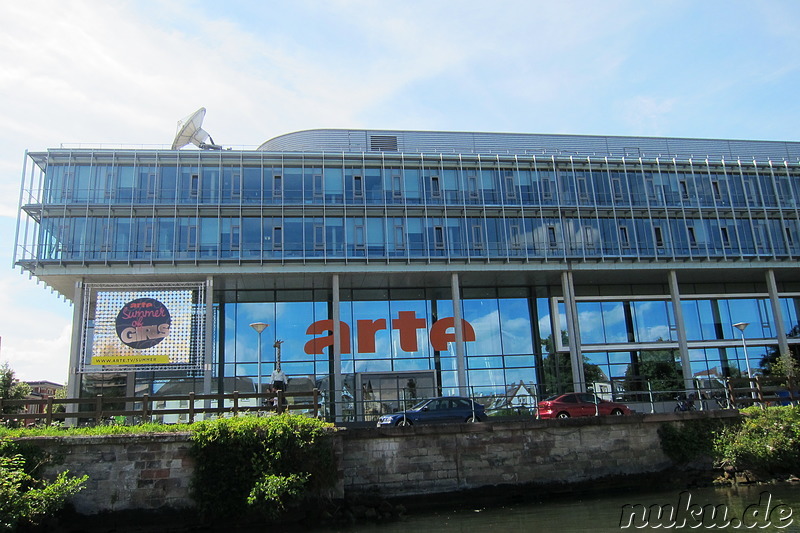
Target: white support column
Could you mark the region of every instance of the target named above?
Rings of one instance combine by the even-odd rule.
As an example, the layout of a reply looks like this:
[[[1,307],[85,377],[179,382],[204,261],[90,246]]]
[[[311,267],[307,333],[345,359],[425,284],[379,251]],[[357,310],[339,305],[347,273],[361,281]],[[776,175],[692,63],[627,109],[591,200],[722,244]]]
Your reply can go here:
[[[564,297],[569,348],[573,379],[573,387],[576,392],[586,392],[586,387],[582,353],[580,339],[580,332],[576,301],[574,295],[574,280],[571,272],[565,270],[562,274],[562,289]],[[560,332],[554,334],[560,334]]]
[[[695,390],[694,377],[692,372],[685,327],[684,324],[679,288],[676,271],[671,269],[668,275],[668,279],[670,290],[670,294],[676,325],[680,358],[685,389],[687,394]]]
[[[80,389],[80,375],[79,370],[82,353],[83,343],[82,341],[84,328],[84,286],[82,280],[75,283],[73,302],[73,312],[72,333],[68,374],[67,389],[67,398],[78,398]],[[67,404],[67,412],[77,412],[77,404]]]
[[[461,305],[459,277],[457,273],[452,273],[451,278],[451,293],[453,308],[454,326],[456,341],[456,355],[457,385],[460,394],[464,396],[470,396],[467,386],[467,379],[464,348],[463,323],[462,325]]]
[[[333,400],[335,403],[335,419],[338,423],[342,421],[342,403],[343,381],[341,366],[341,332],[340,309],[340,282],[338,274],[334,274],[332,278],[332,295],[333,347]]]
[[[214,282],[213,277],[209,276],[206,281],[205,294],[205,317],[204,340],[204,365],[203,394],[212,394],[213,366],[213,353],[214,349],[213,342],[214,325],[213,320],[213,294]],[[204,402],[206,408],[210,407],[210,399]]]
[[[774,318],[774,326],[776,330],[776,337],[778,341],[779,356],[784,354],[789,353],[789,348],[786,333],[785,323],[783,319],[774,272],[771,268],[766,273],[766,278],[771,306]]]

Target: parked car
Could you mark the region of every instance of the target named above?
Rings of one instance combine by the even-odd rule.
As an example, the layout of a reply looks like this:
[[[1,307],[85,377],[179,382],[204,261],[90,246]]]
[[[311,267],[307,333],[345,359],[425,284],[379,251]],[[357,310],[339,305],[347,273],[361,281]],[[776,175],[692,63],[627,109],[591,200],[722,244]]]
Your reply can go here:
[[[538,417],[541,419],[564,418],[601,415],[629,415],[633,413],[625,404],[603,400],[591,393],[567,393],[550,396],[538,403]]]
[[[388,426],[408,426],[412,425],[451,422],[479,422],[486,419],[484,406],[467,397],[437,397],[421,401],[413,407],[405,411],[381,416],[377,423],[377,427]]]

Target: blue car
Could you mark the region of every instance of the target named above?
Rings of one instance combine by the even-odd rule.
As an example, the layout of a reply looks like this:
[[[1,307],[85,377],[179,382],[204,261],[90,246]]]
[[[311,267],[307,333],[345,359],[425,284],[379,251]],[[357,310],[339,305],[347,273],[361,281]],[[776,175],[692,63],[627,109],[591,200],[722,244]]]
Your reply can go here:
[[[377,427],[394,426],[408,426],[420,424],[431,424],[449,422],[480,422],[486,418],[484,406],[467,397],[438,397],[421,401],[412,408],[402,412],[380,416]]]

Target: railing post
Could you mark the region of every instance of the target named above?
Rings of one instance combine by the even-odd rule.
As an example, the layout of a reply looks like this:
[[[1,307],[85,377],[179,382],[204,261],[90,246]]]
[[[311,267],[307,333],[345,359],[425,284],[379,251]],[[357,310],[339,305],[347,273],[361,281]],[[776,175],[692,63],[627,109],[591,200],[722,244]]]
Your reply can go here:
[[[730,378],[725,378],[726,386],[726,393],[728,401],[728,408],[732,409],[736,409],[735,396],[731,380]]]
[[[195,393],[193,392],[189,392],[189,403],[188,407],[189,411],[189,422],[190,424],[194,423],[195,412],[194,407],[194,403],[195,403],[194,399]]]
[[[48,395],[46,399],[47,399],[46,410],[46,423],[48,427],[52,424],[53,404],[53,397]]]
[[[234,417],[238,417],[238,408],[239,392],[234,390],[233,395],[233,403],[232,412]]]
[[[763,410],[765,407],[762,388],[761,383],[760,376],[756,376],[755,379],[757,398],[760,403]]]
[[[313,390],[313,400],[314,408],[313,412],[314,414],[314,418],[318,418],[319,414],[318,410],[319,400],[318,401],[319,395],[319,391],[316,387]]]
[[[278,388],[277,395],[277,405],[276,409],[278,414],[282,414],[284,406],[283,405],[284,398],[283,394],[283,390],[279,389]]]
[[[97,394],[95,402],[95,425],[102,425],[103,400],[103,394]]]
[[[142,421],[143,423],[148,421],[149,413],[148,415],[149,407],[149,394],[145,393],[142,397]]]

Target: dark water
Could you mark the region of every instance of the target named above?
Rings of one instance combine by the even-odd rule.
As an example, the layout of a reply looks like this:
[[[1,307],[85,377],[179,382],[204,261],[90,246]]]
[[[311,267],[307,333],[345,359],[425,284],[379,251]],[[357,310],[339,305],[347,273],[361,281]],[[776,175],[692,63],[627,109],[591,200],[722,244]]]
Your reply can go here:
[[[642,491],[571,497],[565,496],[557,500],[484,508],[464,509],[413,514],[401,521],[382,524],[361,524],[349,527],[318,530],[326,532],[371,533],[446,532],[451,533],[562,532],[610,532],[651,530],[714,531],[773,531],[800,532],[800,484],[780,485],[740,486],[736,488],[705,488],[686,490]],[[677,509],[674,519],[664,513],[661,523],[651,509],[665,509],[668,513],[670,505]],[[623,506],[637,504],[645,506],[624,510]],[[697,512],[694,516],[706,522],[693,521],[691,510]],[[718,514],[712,515],[710,506],[715,506]],[[621,528],[621,518],[623,523],[629,523],[629,527]],[[634,510],[638,512],[634,518],[630,519]],[[684,520],[684,527],[676,527]]]

